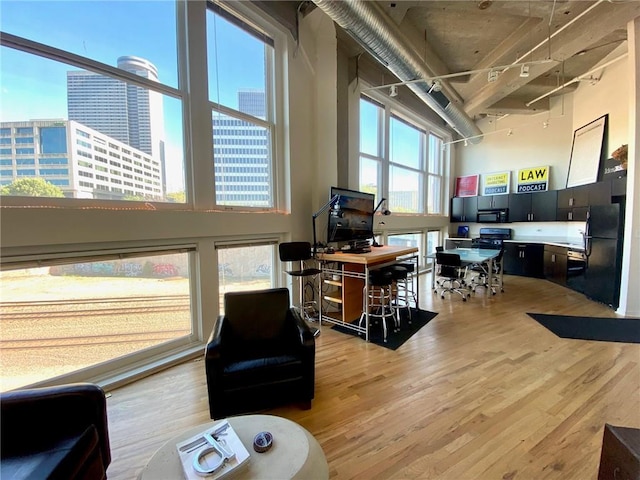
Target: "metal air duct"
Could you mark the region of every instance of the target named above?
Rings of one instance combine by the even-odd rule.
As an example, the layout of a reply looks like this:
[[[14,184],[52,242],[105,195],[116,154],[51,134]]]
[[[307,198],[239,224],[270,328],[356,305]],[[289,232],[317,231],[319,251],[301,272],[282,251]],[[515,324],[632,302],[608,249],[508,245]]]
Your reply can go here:
[[[409,41],[394,22],[373,1],[355,0],[312,0],[321,9],[335,22],[348,33],[375,58],[403,82],[437,76],[413,49]],[[432,88],[425,82],[406,84],[417,96],[441,117],[464,138],[468,138],[470,143],[479,143],[482,138],[482,132],[468,115],[456,104],[450,101],[445,94]]]

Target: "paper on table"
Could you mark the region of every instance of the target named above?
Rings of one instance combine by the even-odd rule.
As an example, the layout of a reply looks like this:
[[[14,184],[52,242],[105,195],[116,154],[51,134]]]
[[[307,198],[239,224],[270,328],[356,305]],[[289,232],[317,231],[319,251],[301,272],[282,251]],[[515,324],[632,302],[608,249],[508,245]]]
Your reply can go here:
[[[211,474],[204,477],[211,480],[216,480],[228,477],[246,464],[250,457],[249,453],[229,423],[225,420],[208,428],[200,433],[181,442],[176,445],[177,450],[183,467],[183,471],[187,480],[204,478],[193,469],[193,464],[194,460],[203,449],[211,447],[212,446],[205,442],[196,448],[184,448],[192,444],[197,443],[198,439],[204,440],[203,435],[207,433],[213,434],[214,432],[219,431],[227,424],[229,426],[221,433],[213,436],[229,450],[235,453],[234,457],[225,463],[217,470]],[[206,468],[214,465],[219,462],[220,456],[214,452],[204,457],[201,461],[201,467]]]

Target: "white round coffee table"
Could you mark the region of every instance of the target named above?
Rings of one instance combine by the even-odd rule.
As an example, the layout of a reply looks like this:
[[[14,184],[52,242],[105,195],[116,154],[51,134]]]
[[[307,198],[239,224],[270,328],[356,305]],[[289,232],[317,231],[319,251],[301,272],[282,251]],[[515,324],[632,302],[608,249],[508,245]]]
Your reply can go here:
[[[303,427],[285,418],[268,415],[243,415],[245,416],[229,417],[228,421],[250,454],[250,458],[246,465],[232,475],[233,479],[275,479],[279,480],[290,479],[328,479],[329,475],[328,466],[325,455],[316,439]],[[205,430],[215,422],[210,422],[187,430],[166,442],[152,457],[139,475],[139,480],[176,480],[183,479],[184,475],[176,444]],[[265,453],[256,453],[253,448],[254,435],[268,430],[273,436],[273,447]]]

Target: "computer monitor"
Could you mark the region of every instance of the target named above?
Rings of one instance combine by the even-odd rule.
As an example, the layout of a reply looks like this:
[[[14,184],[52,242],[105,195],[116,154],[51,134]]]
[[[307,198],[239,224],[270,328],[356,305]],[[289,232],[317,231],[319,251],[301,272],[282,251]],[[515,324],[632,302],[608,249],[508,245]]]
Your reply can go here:
[[[359,241],[367,240],[373,237],[374,194],[336,187],[331,187],[331,197],[339,196],[329,212],[328,218],[327,243],[344,242],[348,242],[354,245]]]

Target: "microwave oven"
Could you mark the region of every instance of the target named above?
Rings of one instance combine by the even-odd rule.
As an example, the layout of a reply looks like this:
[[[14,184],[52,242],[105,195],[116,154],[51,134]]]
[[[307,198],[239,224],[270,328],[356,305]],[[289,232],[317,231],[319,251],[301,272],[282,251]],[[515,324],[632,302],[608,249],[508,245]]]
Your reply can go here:
[[[508,223],[508,209],[491,209],[489,210],[478,210],[477,217],[477,223]]]

